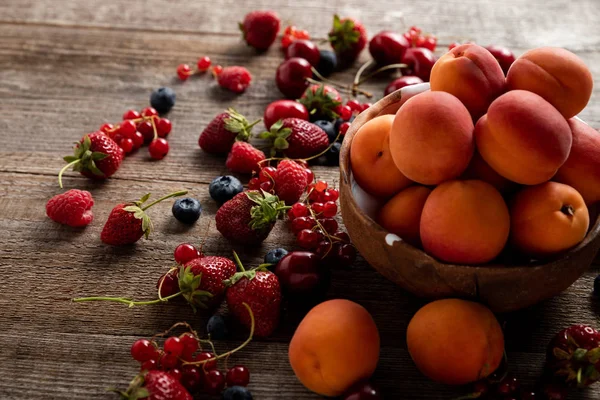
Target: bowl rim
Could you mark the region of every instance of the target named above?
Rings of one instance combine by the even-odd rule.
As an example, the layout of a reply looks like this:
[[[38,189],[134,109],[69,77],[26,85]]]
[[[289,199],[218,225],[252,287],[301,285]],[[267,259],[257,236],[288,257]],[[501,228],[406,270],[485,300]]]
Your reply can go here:
[[[389,94],[358,115],[353,122],[345,135],[340,153],[340,180],[350,188],[347,201],[360,220],[361,224],[368,225],[384,236],[394,234],[386,230],[363,211],[356,201],[351,189],[352,182],[350,160],[349,154],[353,139],[359,129],[367,122],[378,116],[388,114],[387,109],[402,101],[403,95],[410,86],[407,86]],[[502,264],[496,261],[484,264],[460,264],[446,263],[409,244],[403,240],[395,241],[391,246],[401,246],[404,250],[417,256],[425,257],[431,263],[450,267],[483,268],[490,270],[504,271],[508,268],[542,268],[546,266],[565,261],[580,253],[597,238],[600,233],[600,213],[597,214],[594,224],[589,229],[583,240],[576,246],[557,257],[541,260],[530,261],[529,263],[511,264]],[[429,82],[412,86],[422,86],[422,90],[416,94],[429,90]]]

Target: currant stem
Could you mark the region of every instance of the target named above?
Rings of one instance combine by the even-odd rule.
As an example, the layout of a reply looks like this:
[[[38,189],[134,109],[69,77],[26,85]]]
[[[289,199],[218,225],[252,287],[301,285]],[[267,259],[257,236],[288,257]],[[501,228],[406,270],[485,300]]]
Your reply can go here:
[[[80,158],[71,162],[66,165],[59,171],[58,178],[59,187],[62,189],[63,187],[62,180],[62,176],[63,174],[68,168],[73,166],[81,162]]]
[[[156,204],[165,200],[172,197],[175,197],[187,194],[189,192],[186,190],[182,190],[184,191],[180,191],[169,194],[158,199],[150,203],[142,208],[143,212],[144,211]]]
[[[153,135],[154,133],[153,140],[155,140],[159,137],[158,136],[156,125],[154,119],[155,118],[150,118],[153,130]]]
[[[110,301],[123,303],[129,305],[129,307],[133,307],[137,305],[149,305],[162,303],[179,296],[184,292],[180,291],[176,293],[168,296],[161,299],[157,299],[148,301],[136,301],[129,299],[117,297],[91,297],[75,298],[71,301],[76,302],[99,301]]]

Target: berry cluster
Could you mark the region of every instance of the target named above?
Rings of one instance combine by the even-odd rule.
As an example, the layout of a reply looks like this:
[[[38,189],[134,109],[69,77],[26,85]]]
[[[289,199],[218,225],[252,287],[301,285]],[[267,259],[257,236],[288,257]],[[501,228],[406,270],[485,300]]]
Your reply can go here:
[[[411,47],[425,48],[433,52],[436,48],[437,44],[437,38],[433,35],[427,34],[423,35],[421,29],[415,26],[411,26],[408,31],[403,34],[404,38],[406,38],[409,43]]]
[[[217,81],[220,86],[235,93],[242,93],[249,87],[252,77],[250,73],[246,68],[239,66],[233,66],[224,68],[220,65],[214,65],[211,70],[213,76]],[[191,67],[187,64],[180,64],[177,68],[176,72],[180,80],[184,81],[194,74],[204,74],[211,66],[211,61],[208,56],[204,56],[198,59],[196,71],[192,71]]]
[[[281,40],[281,49],[286,51],[293,42],[297,40],[310,40],[310,34],[305,30],[299,29],[294,26],[287,26],[284,31],[283,36]]]
[[[176,72],[180,80],[185,81],[191,76],[195,74],[201,74],[206,72],[210,68],[212,63],[211,59],[207,55],[199,58],[196,64],[197,68],[196,71],[192,71],[191,67],[187,64],[182,64],[178,65]],[[217,71],[219,72],[223,69],[219,65],[213,66],[213,72]]]

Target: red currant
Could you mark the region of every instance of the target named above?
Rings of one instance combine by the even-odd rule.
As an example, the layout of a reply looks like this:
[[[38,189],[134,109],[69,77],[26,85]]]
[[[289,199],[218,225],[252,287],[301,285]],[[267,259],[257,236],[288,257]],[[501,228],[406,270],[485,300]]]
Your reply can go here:
[[[174,257],[176,262],[181,265],[185,265],[190,261],[194,259],[199,258],[202,256],[201,252],[195,247],[188,243],[182,243],[176,247],[174,253]]]
[[[158,358],[159,354],[156,348],[153,343],[146,339],[139,339],[133,343],[130,351],[132,356],[136,361],[140,362],[144,362],[150,360],[155,360]]]
[[[332,235],[336,232],[338,228],[338,224],[336,220],[332,218],[324,218],[318,220],[321,225],[326,232],[331,235]]]
[[[199,58],[197,62],[197,67],[200,72],[204,72],[208,70],[210,68],[211,64],[211,60],[208,56],[204,56],[204,57]]]
[[[143,135],[145,143],[146,142],[150,142],[154,137],[154,131],[152,125],[150,121],[141,121],[137,126],[137,131],[141,133]]]
[[[273,181],[274,178],[277,170],[273,167],[269,166],[268,167],[262,168],[259,174],[259,181],[262,182]]]
[[[318,242],[317,246],[315,250],[315,254],[322,259],[328,257],[332,254],[332,250],[333,248],[332,243],[326,240],[325,240]]]
[[[360,112],[362,109],[360,104],[357,100],[353,99],[348,101],[347,100],[346,106],[347,106],[354,112]]]
[[[111,133],[110,130],[111,132],[114,128],[113,124],[107,123],[106,123],[102,125],[99,130],[102,132],[109,134]]]
[[[339,134],[342,136],[344,136],[347,132],[351,124],[349,122],[345,122],[341,124],[339,128]]]
[[[119,133],[124,137],[132,137],[135,133],[137,130],[136,124],[133,121],[129,120],[125,120],[120,124],[119,129]]]
[[[148,149],[150,154],[151,158],[159,160],[164,158],[168,153],[169,149],[169,145],[167,141],[163,138],[158,138],[153,140],[150,144]]]
[[[169,353],[164,353],[160,360],[160,365],[162,370],[166,370],[174,368],[180,364],[178,357],[174,355]]]
[[[204,389],[207,394],[212,395],[216,395],[222,392],[225,386],[226,380],[225,375],[220,371],[215,369],[209,371],[205,373],[204,380]]]
[[[324,206],[323,203],[319,202],[316,202],[311,205],[312,210],[313,210],[317,215],[322,213],[323,211]]]
[[[237,365],[227,371],[226,378],[227,386],[231,387],[232,386],[242,386],[244,387],[248,385],[250,380],[250,374],[248,369],[245,366]]]
[[[437,38],[434,36],[426,36],[420,46],[428,49],[433,52],[434,51],[435,51],[437,44]]]
[[[193,354],[198,350],[199,346],[197,338],[193,334],[189,333],[185,333],[179,337],[183,346],[182,358],[186,360],[193,360]]]
[[[138,111],[131,109],[129,110],[127,110],[123,115],[122,119],[125,120],[137,119],[141,117],[140,113]]]
[[[248,189],[251,190],[256,190],[260,189],[260,182],[259,178],[256,177],[251,179],[250,180],[248,184]]]
[[[157,110],[152,107],[147,107],[143,109],[141,113],[141,116],[146,117],[150,117],[157,116],[158,114]]]
[[[161,288],[160,289],[160,296],[164,298],[169,296],[175,294],[180,291],[177,270],[172,271],[168,272],[161,276],[157,282],[157,289]]]
[[[298,245],[306,249],[314,249],[318,245],[319,239],[319,235],[315,231],[308,229],[303,229],[298,233],[297,238]]]
[[[334,232],[333,236],[341,242],[348,243],[350,243],[350,238],[348,234],[346,232],[342,231],[338,231]]]
[[[327,201],[329,202],[324,203],[322,213],[324,217],[328,217],[329,218],[334,217],[337,213],[337,207],[336,203],[332,201]]]
[[[160,118],[156,124],[157,134],[160,137],[165,137],[171,132],[172,128],[172,124],[170,120],[165,118]]]
[[[342,266],[349,266],[355,261],[356,257],[356,251],[354,247],[350,244],[343,244],[338,248],[337,258],[339,262]]]
[[[190,68],[189,65],[185,64],[180,64],[177,68],[177,74],[180,80],[184,81],[187,80],[192,73]]]
[[[202,387],[202,381],[203,375],[200,368],[194,366],[188,365],[184,365],[182,368],[182,374],[181,383],[189,392],[194,393],[199,391]]]
[[[216,65],[212,67],[212,73],[214,77],[216,77],[222,73],[223,67],[220,65]]]
[[[328,200],[333,201],[337,201],[337,200],[339,197],[339,191],[336,189],[329,189],[328,192],[331,198]]]
[[[134,149],[139,149],[144,143],[144,136],[138,131],[136,131],[131,138],[133,141],[134,145]]]
[[[295,39],[292,35],[286,34],[282,37],[281,44],[281,46],[284,50],[288,48],[289,46]]]
[[[127,154],[132,152],[133,151],[134,143],[132,139],[128,138],[127,138],[120,141],[119,145],[123,150]]]
[[[215,357],[212,352],[208,352],[204,351],[206,352],[201,352],[197,354],[194,358],[194,361],[197,362],[203,361],[215,358]],[[213,360],[200,365],[201,369],[202,370],[206,371],[213,370],[217,368],[217,361]]]
[[[349,106],[345,105],[341,105],[336,107],[335,111],[339,116],[342,120],[347,121],[351,118],[352,114],[352,110]]]
[[[184,344],[182,343],[180,338],[176,336],[173,336],[166,339],[163,346],[165,352],[166,352],[176,357],[182,356],[181,355],[184,349]]]
[[[300,231],[305,230],[309,230],[313,228],[315,226],[316,222],[314,218],[310,217],[299,217],[292,220],[291,230],[292,229],[293,234],[298,234]]]
[[[369,52],[376,63],[380,66],[401,63],[406,50],[411,46],[409,40],[396,32],[388,31],[383,31],[373,36],[369,43]]]
[[[306,168],[305,170],[307,175],[307,183],[309,183],[313,182],[314,178],[314,174],[312,170],[310,168]]]
[[[176,368],[175,368],[168,371],[168,374],[172,376],[176,381],[180,381],[182,377],[182,373],[180,369]]]
[[[144,371],[157,370],[158,368],[158,361],[154,359],[150,359],[141,363],[140,370],[140,371]]]
[[[266,192],[270,192],[273,190],[274,186],[274,185],[273,181],[263,181],[265,182],[260,182],[259,187],[260,189],[265,191]]]
[[[288,213],[292,215],[289,217],[293,220],[295,218],[301,217],[305,217],[309,215],[309,211],[307,206],[303,203],[294,203],[296,204],[292,205]]]
[[[315,188],[315,191],[320,193],[327,189],[328,185],[326,181],[320,180],[321,181],[317,181],[314,188]]]

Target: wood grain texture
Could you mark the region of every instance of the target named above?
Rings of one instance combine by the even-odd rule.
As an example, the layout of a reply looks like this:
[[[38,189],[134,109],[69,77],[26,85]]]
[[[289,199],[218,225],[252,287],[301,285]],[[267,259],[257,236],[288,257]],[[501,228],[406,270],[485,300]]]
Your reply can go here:
[[[200,242],[217,209],[208,196],[207,183],[225,171],[223,159],[203,154],[197,146],[198,134],[214,115],[230,105],[252,118],[260,117],[265,106],[279,96],[272,76],[282,57],[277,48],[258,56],[240,42],[235,22],[251,9],[274,7],[285,20],[309,29],[316,37],[325,37],[333,12],[360,17],[371,33],[384,28],[399,29],[415,24],[439,35],[442,45],[459,38],[469,38],[484,44],[493,42],[513,47],[517,53],[542,44],[564,46],[576,52],[590,67],[597,83],[591,103],[581,116],[595,127],[600,127],[600,36],[595,28],[600,12],[597,0],[506,1],[502,2],[470,0],[454,1],[430,0],[407,4],[384,0],[372,4],[354,0],[288,2],[259,0],[210,2],[206,1],[110,0],[99,2],[76,0],[3,0],[0,4],[0,242],[0,273],[5,277],[0,295],[0,399],[111,399],[106,387],[127,385],[137,367],[129,355],[129,345],[137,338],[150,336],[184,319],[202,331],[207,316],[194,315],[188,307],[176,303],[130,309],[118,304],[74,304],[68,300],[76,296],[100,294],[153,298],[157,277],[173,264],[172,251],[181,241]],[[95,223],[81,231],[55,224],[45,216],[44,202],[59,191],[55,176],[73,141],[107,121],[118,121],[125,109],[146,107],[151,89],[165,85],[175,88],[179,101],[170,116],[174,125],[169,156],[161,162],[149,162],[144,150],[128,158],[115,177],[104,183],[93,183],[71,172],[65,180],[66,187],[91,190],[95,200]],[[415,369],[405,348],[406,323],[423,303],[378,275],[360,257],[351,271],[335,271],[328,298],[345,297],[363,304],[374,316],[382,336],[382,358],[374,379],[389,399],[449,399],[464,391],[430,383]],[[599,272],[598,262],[565,293],[527,310],[499,316],[505,326],[508,356],[514,373],[530,384],[540,374],[546,343],[558,329],[573,323],[595,323],[600,306],[590,295],[593,278]],[[101,244],[99,236],[103,223],[115,203],[136,198],[149,191],[157,195],[186,187],[205,207],[199,223],[186,229],[171,217],[169,201],[150,210],[156,229],[150,240],[129,247],[114,248]],[[231,360],[246,364],[252,372],[251,387],[256,399],[317,399],[296,380],[287,361],[287,344],[304,311],[287,309],[282,325],[269,340],[255,341]],[[245,95],[233,96],[221,91],[208,76],[194,78],[183,84],[173,79],[176,65],[206,54],[223,65],[244,64],[254,73],[253,85]],[[293,247],[294,241],[287,227],[280,223],[261,248],[238,249],[247,265],[258,263],[266,250],[279,246]],[[233,249],[211,224],[204,247],[207,253],[226,255]],[[339,179],[337,169],[317,167],[316,175],[331,182]],[[571,399],[598,399],[600,387],[573,393]],[[380,98],[387,79],[381,78],[366,86]],[[242,331],[218,346],[225,351],[245,338]],[[335,75],[337,80],[350,81],[356,68]]]

